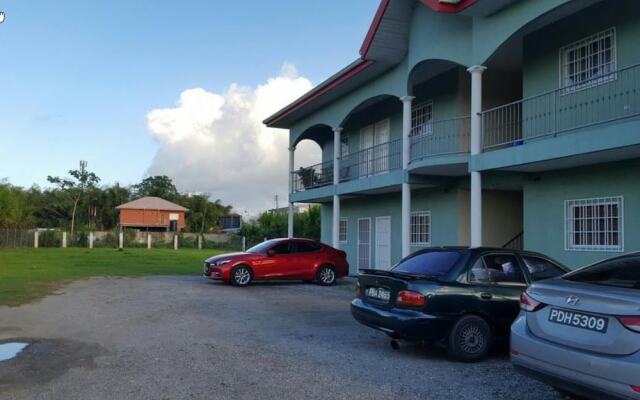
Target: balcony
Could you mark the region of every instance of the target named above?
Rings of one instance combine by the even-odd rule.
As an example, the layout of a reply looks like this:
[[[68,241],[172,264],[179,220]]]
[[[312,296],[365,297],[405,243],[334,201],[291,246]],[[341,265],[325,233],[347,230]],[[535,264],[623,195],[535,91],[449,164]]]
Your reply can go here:
[[[412,162],[435,156],[450,155],[465,153],[469,153],[470,127],[470,117],[460,117],[458,118],[429,122],[429,123],[413,129],[410,145],[410,159]]]
[[[386,173],[390,171],[402,168],[402,140],[398,139],[370,147],[341,157],[340,160],[340,181],[343,182],[362,178],[375,176]]]
[[[291,177],[293,184],[293,188],[294,192],[302,192],[310,189],[317,188],[333,184],[333,160],[308,167],[301,167],[296,171],[291,171]]]
[[[640,64],[596,77],[590,80],[511,103],[482,112],[482,144],[484,152],[524,145],[536,141],[574,132],[589,127],[630,118],[640,115]]]

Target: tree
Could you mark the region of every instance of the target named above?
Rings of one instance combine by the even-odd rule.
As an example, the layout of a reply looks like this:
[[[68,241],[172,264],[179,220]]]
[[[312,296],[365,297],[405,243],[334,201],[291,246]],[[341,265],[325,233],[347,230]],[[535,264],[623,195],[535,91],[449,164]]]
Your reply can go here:
[[[137,184],[132,187],[132,192],[134,196],[139,197],[150,196],[159,197],[170,201],[174,201],[178,198],[179,194],[171,179],[167,176],[161,175],[163,176],[153,176],[145,178],[141,183]]]
[[[71,216],[71,237],[74,233],[76,212],[78,207],[78,204],[87,190],[95,187],[98,182],[99,184],[100,179],[96,174],[87,170],[87,161],[81,160],[79,164],[79,169],[75,170],[69,170],[69,174],[73,179],[48,176],[47,179],[50,183],[57,185],[60,190],[65,193],[71,198],[73,205]]]

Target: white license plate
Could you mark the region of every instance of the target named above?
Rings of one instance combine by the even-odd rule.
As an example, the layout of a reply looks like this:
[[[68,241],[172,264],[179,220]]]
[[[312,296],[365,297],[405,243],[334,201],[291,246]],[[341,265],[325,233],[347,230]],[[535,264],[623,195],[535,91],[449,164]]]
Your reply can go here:
[[[555,323],[592,331],[603,333],[607,332],[609,320],[606,318],[589,314],[553,308],[551,308],[549,316],[549,321]]]
[[[386,289],[382,288],[372,287],[370,287],[366,289],[366,296],[372,298],[386,302],[389,302],[390,298],[390,291]]]

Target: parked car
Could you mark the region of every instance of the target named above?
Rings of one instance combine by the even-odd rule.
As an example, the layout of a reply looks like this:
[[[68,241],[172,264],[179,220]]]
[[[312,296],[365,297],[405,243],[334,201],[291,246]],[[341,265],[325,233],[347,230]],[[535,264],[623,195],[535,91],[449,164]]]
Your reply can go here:
[[[561,277],[534,284],[522,295],[521,302],[522,311],[512,327],[511,340],[512,361],[517,370],[556,387],[559,391],[597,399],[640,399],[640,253],[613,258],[578,270]]]
[[[361,270],[356,286],[357,298],[351,303],[351,311],[356,320],[365,325],[387,333],[391,338],[440,344],[447,347],[449,355],[458,360],[469,362],[481,360],[486,356],[494,339],[499,336],[508,338],[510,325],[518,315],[520,294],[534,281],[565,274],[568,269],[550,258],[538,253],[492,248],[443,247],[426,249],[415,253],[402,260],[389,271],[377,270]]]
[[[204,276],[214,280],[220,280],[238,286],[247,286],[254,280],[294,280],[315,281],[322,285],[332,285],[337,279],[348,275],[349,267],[346,257],[346,253],[316,241],[305,239],[275,239],[266,241],[251,248],[244,252],[219,255],[207,259],[204,263]]]

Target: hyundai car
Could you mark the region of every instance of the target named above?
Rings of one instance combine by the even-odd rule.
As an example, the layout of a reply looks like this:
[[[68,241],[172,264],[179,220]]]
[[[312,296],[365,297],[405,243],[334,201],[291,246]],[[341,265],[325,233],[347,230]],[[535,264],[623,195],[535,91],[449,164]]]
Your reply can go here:
[[[349,267],[345,252],[313,240],[292,238],[294,239],[275,239],[266,241],[255,246],[244,252],[224,254],[208,258],[204,263],[204,275],[210,279],[223,281],[238,286],[246,286],[255,280],[294,280],[313,281],[325,286],[334,284],[338,278],[348,275]]]
[[[355,319],[365,325],[386,333],[394,340],[399,339],[437,344],[445,347],[452,358],[468,362],[479,361],[486,356],[497,337],[508,338],[510,326],[519,313],[519,297],[528,285],[538,280],[566,274],[568,269],[550,258],[538,253],[492,248],[441,247],[419,251],[402,260],[390,270],[361,270],[356,285],[356,299],[352,301],[351,310]]]
[[[616,257],[578,270],[562,277],[533,284],[521,297],[522,312],[511,328],[511,355],[513,364],[519,371],[551,385],[563,393],[575,394],[596,399],[640,399],[640,253]]]

